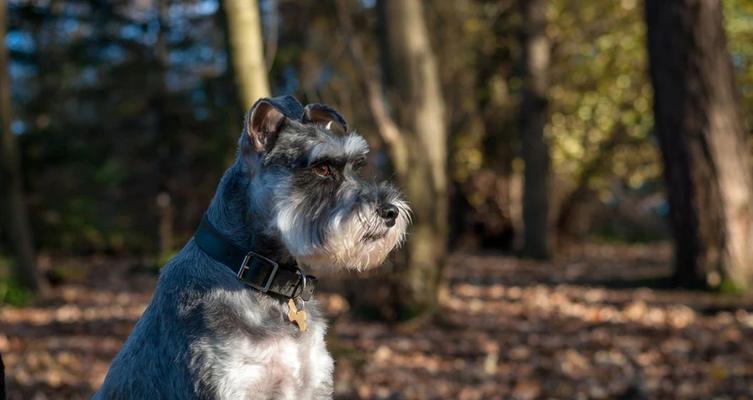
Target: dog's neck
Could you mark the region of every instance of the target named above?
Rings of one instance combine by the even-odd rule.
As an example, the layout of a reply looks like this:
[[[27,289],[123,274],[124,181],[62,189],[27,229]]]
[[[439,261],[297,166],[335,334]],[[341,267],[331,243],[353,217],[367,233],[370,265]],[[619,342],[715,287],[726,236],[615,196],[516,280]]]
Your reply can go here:
[[[210,222],[217,230],[241,248],[256,252],[281,263],[292,262],[293,258],[277,238],[272,237],[265,233],[263,216],[256,215],[250,206],[248,193],[251,180],[250,175],[243,161],[239,158],[224,174],[219,184],[215,195],[207,211],[207,215]]]

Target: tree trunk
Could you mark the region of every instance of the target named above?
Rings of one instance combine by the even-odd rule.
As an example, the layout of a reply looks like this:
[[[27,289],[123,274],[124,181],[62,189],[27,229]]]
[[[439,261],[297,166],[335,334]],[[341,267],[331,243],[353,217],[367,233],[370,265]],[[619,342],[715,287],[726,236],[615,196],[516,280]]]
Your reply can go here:
[[[16,139],[15,135],[11,131],[11,121],[12,115],[11,108],[8,52],[4,42],[0,42],[0,174],[3,187],[0,191],[2,198],[1,210],[2,214],[2,228],[11,245],[16,258],[13,270],[14,277],[20,285],[34,292],[42,290],[42,283],[37,274],[36,261],[33,243],[24,200]],[[4,37],[6,32],[6,6],[4,2],[0,7],[0,37]]]
[[[521,0],[520,4],[523,23],[521,39],[523,91],[521,109],[521,134],[522,156],[524,164],[523,221],[523,252],[525,256],[542,259],[548,258],[550,254],[548,211],[549,205],[549,153],[544,134],[548,111],[547,102],[548,74],[550,55],[550,41],[546,35],[546,14],[547,0]]]
[[[414,212],[412,230],[406,245],[407,264],[399,271],[397,298],[400,318],[412,317],[425,311],[431,311],[436,304],[441,285],[446,253],[448,226],[447,159],[446,148],[447,137],[444,104],[441,92],[437,63],[431,47],[421,0],[386,0],[381,4],[383,21],[386,31],[386,48],[388,56],[394,104],[403,147],[407,148],[408,167],[396,168],[401,186],[405,191]]]
[[[664,172],[675,244],[675,279],[678,286],[718,286],[725,281],[740,289],[753,288],[753,172],[741,114],[731,61],[728,55],[720,0],[646,0],[646,13],[651,78],[654,89],[655,128],[664,161]]]
[[[264,60],[264,47],[262,37],[262,28],[258,4],[256,0],[223,0],[224,10],[226,14],[228,41],[230,45],[230,56],[235,74],[239,92],[240,99],[245,109],[249,109],[258,98],[270,96],[266,64]]]

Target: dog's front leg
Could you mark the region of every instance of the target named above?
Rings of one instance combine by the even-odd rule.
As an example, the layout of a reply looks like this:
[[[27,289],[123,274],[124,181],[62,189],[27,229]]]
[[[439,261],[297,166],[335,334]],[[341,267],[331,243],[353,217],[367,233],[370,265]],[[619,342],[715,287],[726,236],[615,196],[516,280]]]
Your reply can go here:
[[[332,358],[326,349],[323,338],[317,341],[318,343],[311,348],[309,371],[312,384],[310,392],[310,398],[318,400],[325,399],[333,399],[333,383],[334,363]]]

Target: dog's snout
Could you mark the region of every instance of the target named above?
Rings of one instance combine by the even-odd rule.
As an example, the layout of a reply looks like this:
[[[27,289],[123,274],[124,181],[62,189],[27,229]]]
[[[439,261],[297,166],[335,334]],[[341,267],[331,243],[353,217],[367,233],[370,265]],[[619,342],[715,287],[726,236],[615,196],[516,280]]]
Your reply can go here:
[[[379,216],[386,221],[387,226],[392,227],[395,223],[395,221],[398,216],[399,212],[398,208],[395,205],[387,203],[380,206],[378,210]]]

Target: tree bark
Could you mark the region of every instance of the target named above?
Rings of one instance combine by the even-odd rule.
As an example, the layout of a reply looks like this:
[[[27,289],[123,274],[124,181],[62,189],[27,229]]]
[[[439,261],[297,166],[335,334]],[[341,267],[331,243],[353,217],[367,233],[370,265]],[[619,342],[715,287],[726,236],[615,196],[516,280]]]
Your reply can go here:
[[[749,146],[746,140],[732,65],[728,54],[720,0],[647,0],[645,12],[647,22],[651,80],[654,88],[655,129],[664,162],[664,173],[670,210],[670,218],[675,241],[675,282],[683,286],[717,286],[726,281],[741,289],[753,288],[753,181]]]
[[[230,54],[236,78],[240,99],[245,109],[249,109],[258,98],[270,96],[266,64],[264,60],[264,47],[262,37],[262,28],[258,4],[257,0],[223,0],[224,10],[226,14],[228,36],[228,41],[230,45]]]
[[[521,148],[524,165],[523,220],[523,252],[525,256],[541,259],[549,258],[550,252],[548,211],[549,205],[549,151],[544,135],[544,130],[548,116],[548,105],[547,94],[551,43],[546,34],[546,14],[547,0],[520,0],[523,23],[521,39],[523,91],[521,109]]]
[[[43,289],[42,281],[38,277],[36,265],[36,258],[23,194],[20,167],[20,163],[15,135],[11,131],[11,120],[12,116],[10,92],[9,63],[8,52],[4,42],[0,40],[0,169],[2,201],[2,228],[10,243],[16,259],[13,269],[14,278],[22,286],[34,292]],[[7,30],[6,23],[7,4],[3,3],[0,7],[0,37],[4,38]]]
[[[392,80],[390,87],[395,110],[397,125],[401,134],[401,146],[407,146],[408,163],[401,168],[396,164],[396,170],[401,186],[405,191],[414,213],[412,229],[406,247],[407,262],[399,272],[397,298],[400,317],[407,318],[432,310],[436,305],[441,285],[445,261],[448,229],[447,139],[445,110],[440,85],[437,63],[431,47],[421,0],[386,0],[380,5],[386,34],[386,47]]]

